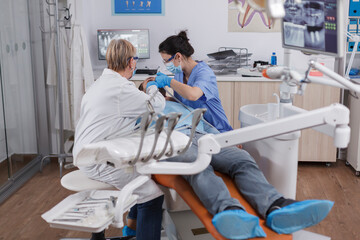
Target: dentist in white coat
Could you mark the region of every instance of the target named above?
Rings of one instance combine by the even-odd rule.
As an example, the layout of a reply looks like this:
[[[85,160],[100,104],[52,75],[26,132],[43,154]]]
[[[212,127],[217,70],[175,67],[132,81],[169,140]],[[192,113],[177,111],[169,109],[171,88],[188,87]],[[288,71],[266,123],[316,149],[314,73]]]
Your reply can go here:
[[[129,42],[125,40],[119,39],[110,41],[107,51],[106,57],[108,68],[105,68],[102,74],[87,91],[82,100],[80,118],[75,131],[75,142],[73,152],[75,159],[83,145],[104,140],[123,133],[128,132],[134,129],[135,123],[129,125],[129,123],[141,114],[147,111],[145,102],[157,91],[157,86],[155,82],[148,86],[146,93],[139,90],[134,83],[128,80],[134,75],[137,60],[135,47]],[[139,195],[136,224],[138,227],[136,231],[136,240],[160,240],[162,213],[163,193],[153,181],[149,180],[143,186],[139,188],[133,193]],[[105,164],[100,164],[80,168],[89,178],[108,183],[121,190],[128,183],[139,175],[137,172],[130,172],[120,169],[114,168]],[[165,100],[161,93],[157,92],[151,102],[156,112],[161,112],[165,106]]]

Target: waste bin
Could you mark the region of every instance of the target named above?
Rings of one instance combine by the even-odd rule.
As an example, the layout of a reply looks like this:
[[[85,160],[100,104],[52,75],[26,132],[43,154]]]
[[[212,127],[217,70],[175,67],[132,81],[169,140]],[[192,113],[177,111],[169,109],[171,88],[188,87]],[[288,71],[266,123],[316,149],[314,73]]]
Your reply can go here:
[[[294,132],[251,142],[245,143],[243,145],[244,150],[248,151],[255,160],[264,174],[267,180],[281,193],[287,198],[296,199],[296,193],[297,172],[298,160],[298,150],[300,131]],[[278,116],[279,105],[275,103],[269,103],[267,104],[254,104],[246,105],[240,108],[239,117],[242,128],[248,126],[275,120]]]

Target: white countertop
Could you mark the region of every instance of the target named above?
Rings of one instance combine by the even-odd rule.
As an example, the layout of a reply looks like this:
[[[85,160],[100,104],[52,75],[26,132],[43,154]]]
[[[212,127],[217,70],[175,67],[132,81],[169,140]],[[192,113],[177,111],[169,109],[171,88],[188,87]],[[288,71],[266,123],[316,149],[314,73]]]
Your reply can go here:
[[[262,77],[243,77],[239,74],[227,74],[225,75],[216,75],[217,81],[220,82],[242,82],[246,81],[255,82],[277,82],[281,80],[275,80],[269,79]],[[147,78],[152,76],[151,75],[143,74],[135,74],[131,79],[131,80],[138,81],[143,81]],[[94,75],[95,79],[99,78],[102,73],[103,70],[97,69],[94,70]]]
[[[228,75],[216,75],[217,81],[220,82],[239,82],[248,81],[255,82],[253,81],[268,82],[277,82],[281,80],[277,80],[269,79],[262,77],[243,77],[239,74],[232,74]],[[135,81],[140,80],[142,81],[149,77],[151,77],[151,75],[141,74],[136,74],[130,79]]]
[[[282,80],[276,79],[269,79],[262,77],[242,77],[241,74],[225,74],[223,75],[216,75],[217,81],[220,82],[279,82]],[[318,83],[332,86],[337,87],[343,87],[342,85],[335,81],[326,77],[319,77],[309,76],[309,79],[315,83]],[[135,74],[131,79],[131,80],[136,81],[143,81],[147,78],[152,76],[150,75],[144,74]],[[94,69],[94,78],[96,79],[100,77],[103,71],[103,69]]]

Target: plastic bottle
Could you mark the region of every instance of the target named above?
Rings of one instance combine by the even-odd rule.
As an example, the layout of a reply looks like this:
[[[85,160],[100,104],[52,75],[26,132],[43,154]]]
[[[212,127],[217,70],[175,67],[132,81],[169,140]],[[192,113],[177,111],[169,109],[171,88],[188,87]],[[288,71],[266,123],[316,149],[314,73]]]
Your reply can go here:
[[[277,57],[275,52],[273,52],[271,58],[271,65],[277,65]]]

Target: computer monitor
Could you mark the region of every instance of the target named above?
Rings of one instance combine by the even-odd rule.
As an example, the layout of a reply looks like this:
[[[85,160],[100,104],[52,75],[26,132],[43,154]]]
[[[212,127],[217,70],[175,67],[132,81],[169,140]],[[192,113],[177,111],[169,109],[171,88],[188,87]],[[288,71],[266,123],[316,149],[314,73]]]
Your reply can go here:
[[[146,59],[150,58],[150,50],[149,33],[149,29],[104,29],[100,30],[97,30],[98,46],[98,56],[99,60],[106,60],[106,54],[107,48],[112,39],[124,39],[132,43],[137,50],[137,56],[141,59]]]
[[[311,53],[328,55],[337,57],[341,57],[343,54],[343,40],[345,36],[343,32],[343,15],[342,0],[304,0],[300,1],[292,0],[286,0],[284,4],[285,10],[285,16],[282,22],[282,39],[283,47],[286,48],[296,49],[306,53]]]

